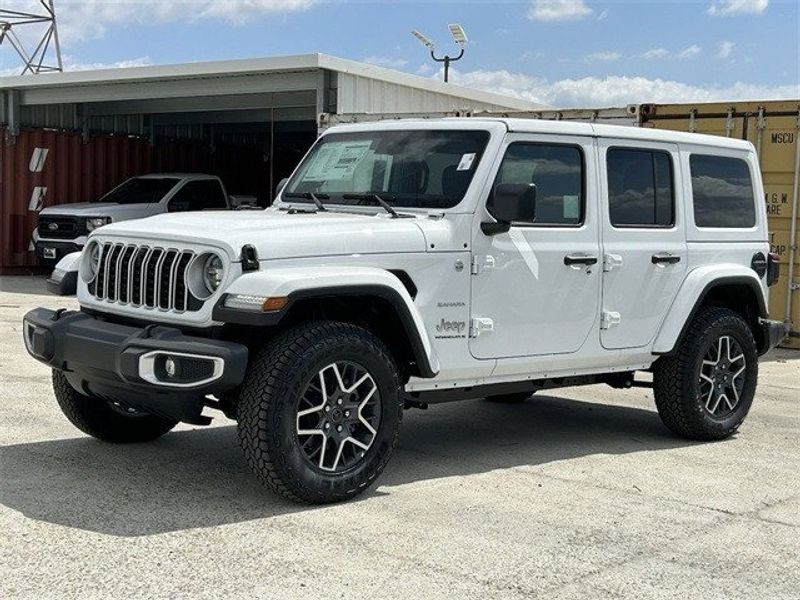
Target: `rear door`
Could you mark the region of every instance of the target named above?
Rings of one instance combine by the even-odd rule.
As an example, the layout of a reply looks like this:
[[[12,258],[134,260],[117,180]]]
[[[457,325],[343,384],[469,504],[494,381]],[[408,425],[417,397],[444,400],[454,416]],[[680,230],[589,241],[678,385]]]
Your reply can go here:
[[[629,140],[600,139],[598,144],[601,163],[603,270],[601,332],[601,345],[608,349],[639,348],[651,343],[683,280],[687,269],[687,256],[678,147],[674,144],[654,143]]]

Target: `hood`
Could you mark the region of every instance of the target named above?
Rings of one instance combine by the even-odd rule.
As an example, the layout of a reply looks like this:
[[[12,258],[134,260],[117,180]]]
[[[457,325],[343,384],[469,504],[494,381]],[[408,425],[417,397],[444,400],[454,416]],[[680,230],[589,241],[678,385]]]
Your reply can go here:
[[[157,204],[126,204],[91,202],[61,204],[47,207],[41,210],[39,215],[56,216],[69,216],[96,217],[109,216],[113,219],[116,215],[122,217],[129,214],[141,214],[148,211],[148,208],[157,207]]]
[[[105,226],[97,233],[103,237],[139,238],[145,242],[159,240],[215,246],[226,250],[232,260],[237,260],[243,245],[250,244],[256,247],[260,259],[290,258],[333,255],[411,252],[424,252],[426,248],[425,237],[416,217],[393,219],[387,214],[372,215],[334,212],[296,213],[269,209],[262,211],[214,211],[164,214],[148,218]]]

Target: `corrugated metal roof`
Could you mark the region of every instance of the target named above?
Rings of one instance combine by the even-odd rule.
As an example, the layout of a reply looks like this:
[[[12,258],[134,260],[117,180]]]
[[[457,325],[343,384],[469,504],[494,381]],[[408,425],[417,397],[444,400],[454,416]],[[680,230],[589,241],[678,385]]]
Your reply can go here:
[[[424,104],[446,109],[469,103],[473,105],[518,110],[534,110],[545,106],[516,98],[473,89],[355,61],[322,54],[301,55],[178,64],[39,74],[35,76],[13,76],[0,78],[0,89],[21,90],[23,105],[26,91],[48,90],[47,103],[70,102],[76,99],[69,89],[136,83],[139,97],[143,94],[143,84],[152,84],[152,97],[159,97],[158,82],[218,78],[312,71],[323,69],[348,75],[344,79],[353,91],[364,84],[360,80],[371,80],[371,88],[375,88],[375,82],[382,82],[397,89],[403,87],[438,96],[436,100]],[[358,110],[364,104],[358,103],[348,110]],[[452,97],[454,101],[447,103],[441,97]],[[63,98],[59,98],[59,90],[64,90]]]

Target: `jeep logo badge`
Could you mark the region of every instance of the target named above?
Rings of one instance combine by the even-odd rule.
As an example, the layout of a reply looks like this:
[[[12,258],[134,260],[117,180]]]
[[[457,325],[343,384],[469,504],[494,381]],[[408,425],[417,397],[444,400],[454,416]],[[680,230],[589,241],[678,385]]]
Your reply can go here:
[[[51,223],[47,226],[50,231],[54,231],[58,230],[59,227],[57,223]]]

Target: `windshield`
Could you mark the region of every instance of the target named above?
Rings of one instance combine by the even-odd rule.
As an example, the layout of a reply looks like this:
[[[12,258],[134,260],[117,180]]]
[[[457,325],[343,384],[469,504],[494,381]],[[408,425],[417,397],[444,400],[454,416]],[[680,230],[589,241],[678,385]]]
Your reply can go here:
[[[282,197],[292,202],[314,202],[309,193],[325,200],[325,204],[356,204],[375,205],[374,196],[379,195],[387,204],[398,207],[439,208],[453,207],[461,201],[471,181],[489,138],[487,131],[427,130],[396,130],[349,133],[332,133],[321,138],[285,188]]]
[[[180,180],[176,178],[131,178],[124,182],[101,198],[99,201],[113,203],[126,204],[158,203]]]

